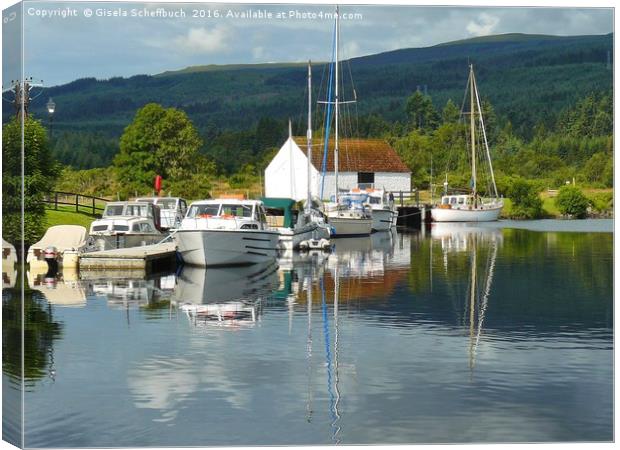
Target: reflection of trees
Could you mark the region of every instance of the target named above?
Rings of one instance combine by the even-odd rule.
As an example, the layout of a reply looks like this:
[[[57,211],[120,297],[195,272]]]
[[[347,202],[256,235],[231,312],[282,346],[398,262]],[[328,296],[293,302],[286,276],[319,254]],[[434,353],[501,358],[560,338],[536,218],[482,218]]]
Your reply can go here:
[[[23,376],[26,381],[35,381],[45,376],[50,362],[50,357],[54,341],[61,337],[63,324],[54,321],[51,305],[46,306],[37,293],[29,289],[26,284],[24,288],[24,312],[23,330],[24,346],[24,371]],[[3,312],[2,351],[2,361],[4,373],[18,380],[22,377],[22,307],[18,289],[3,290],[2,308]],[[20,286],[22,277],[18,275],[16,286]]]
[[[494,320],[509,320],[512,324],[521,321],[549,326],[561,324],[578,323],[594,326],[610,326],[612,318],[613,252],[613,234],[606,233],[537,232],[518,229],[503,229],[500,236],[502,244],[498,249],[498,264],[496,278],[493,284],[494,303],[499,305],[493,309]],[[456,311],[461,325],[465,323],[464,309],[457,304],[467,295],[467,279],[471,265],[470,256],[473,248],[470,244],[460,249],[446,246],[441,237],[412,240],[412,256],[408,278],[410,291],[415,295],[411,300],[425,305],[436,314],[450,310]],[[480,256],[482,251],[488,252],[489,243],[482,233],[475,244]]]

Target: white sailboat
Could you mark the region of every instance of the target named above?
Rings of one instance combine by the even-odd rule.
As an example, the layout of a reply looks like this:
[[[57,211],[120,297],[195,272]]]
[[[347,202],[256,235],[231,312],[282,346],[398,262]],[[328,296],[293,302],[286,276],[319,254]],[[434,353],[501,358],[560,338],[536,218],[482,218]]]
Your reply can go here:
[[[444,183],[445,191],[440,203],[431,209],[432,220],[438,222],[481,222],[498,220],[504,201],[498,196],[486,134],[479,95],[472,64],[470,67],[468,87],[470,93],[470,133],[472,176],[470,193],[449,195],[447,181]],[[489,197],[481,197],[477,182],[477,164],[476,142],[477,138],[476,129],[477,122],[482,136],[484,156],[489,169],[491,190]]]
[[[325,210],[329,223],[332,227],[332,237],[359,236],[363,236],[370,235],[372,228],[372,212],[364,206],[364,202],[349,195],[345,198],[340,194],[338,184],[339,133],[339,108],[340,104],[349,103],[339,100],[339,56],[338,52],[339,42],[339,8],[336,6],[335,49],[335,97],[333,102],[328,101],[323,103],[330,103],[334,105],[335,120],[334,151],[335,189],[335,194],[332,202],[325,204]]]

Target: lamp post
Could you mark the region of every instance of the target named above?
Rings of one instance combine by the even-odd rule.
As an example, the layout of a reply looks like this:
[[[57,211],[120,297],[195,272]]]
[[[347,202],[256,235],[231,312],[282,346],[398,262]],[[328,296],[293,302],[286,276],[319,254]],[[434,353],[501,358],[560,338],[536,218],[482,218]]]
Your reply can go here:
[[[52,98],[50,97],[46,105],[49,116],[50,130],[50,140],[52,136],[53,115],[54,114],[56,105]]]

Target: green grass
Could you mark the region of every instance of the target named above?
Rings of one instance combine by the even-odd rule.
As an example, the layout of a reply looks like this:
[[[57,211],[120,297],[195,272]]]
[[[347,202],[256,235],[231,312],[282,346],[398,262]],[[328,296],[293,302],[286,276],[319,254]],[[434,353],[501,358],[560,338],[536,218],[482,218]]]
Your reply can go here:
[[[90,214],[80,212],[76,213],[74,208],[70,207],[60,206],[58,210],[46,209],[45,220],[46,218],[46,226],[49,227],[57,225],[80,225],[89,229],[90,225],[97,217]]]

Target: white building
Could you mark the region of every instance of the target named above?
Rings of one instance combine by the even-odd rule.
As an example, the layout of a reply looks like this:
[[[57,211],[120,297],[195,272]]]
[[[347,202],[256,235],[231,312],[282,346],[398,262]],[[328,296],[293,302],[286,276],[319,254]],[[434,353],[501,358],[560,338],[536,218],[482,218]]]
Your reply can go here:
[[[393,148],[381,139],[341,139],[339,151],[339,188],[348,190],[357,187],[359,183],[372,183],[375,188],[394,192],[411,190],[411,171],[402,161]],[[307,142],[305,137],[289,137],[265,170],[265,197],[293,198],[297,201],[307,199],[307,167],[306,148]],[[312,196],[327,199],[335,193],[334,153],[334,142],[330,140],[326,164],[325,177],[321,176],[323,162],[324,144],[318,138],[313,145],[312,160],[310,171]]]

